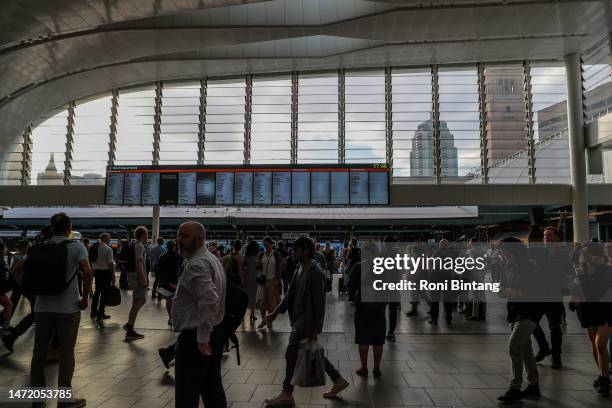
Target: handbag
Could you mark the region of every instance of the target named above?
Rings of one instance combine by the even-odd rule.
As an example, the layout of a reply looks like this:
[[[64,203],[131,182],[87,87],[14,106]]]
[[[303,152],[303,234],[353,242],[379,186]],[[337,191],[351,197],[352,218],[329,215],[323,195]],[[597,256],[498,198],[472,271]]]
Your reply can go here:
[[[300,344],[294,374],[291,381],[291,385],[296,385],[302,387],[316,387],[325,385],[325,360],[324,349],[318,342],[308,340]]]
[[[104,293],[105,297],[105,305],[108,306],[113,307],[117,306],[121,304],[121,293],[119,289],[115,285],[111,285],[106,288]]]
[[[260,274],[256,277],[256,282],[259,284],[265,284],[267,279],[266,275]]]

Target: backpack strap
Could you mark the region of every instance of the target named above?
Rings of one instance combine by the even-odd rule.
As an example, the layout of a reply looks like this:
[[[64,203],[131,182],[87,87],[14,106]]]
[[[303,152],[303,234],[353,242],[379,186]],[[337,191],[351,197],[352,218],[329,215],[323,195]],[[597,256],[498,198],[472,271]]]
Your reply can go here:
[[[69,244],[79,242],[76,240],[69,239],[60,242],[56,245],[61,246],[59,245],[66,246],[66,248]],[[78,267],[76,270],[69,280],[66,285],[66,289],[69,286],[74,279],[78,273],[78,269],[79,271]],[[67,247],[66,250],[67,252]]]

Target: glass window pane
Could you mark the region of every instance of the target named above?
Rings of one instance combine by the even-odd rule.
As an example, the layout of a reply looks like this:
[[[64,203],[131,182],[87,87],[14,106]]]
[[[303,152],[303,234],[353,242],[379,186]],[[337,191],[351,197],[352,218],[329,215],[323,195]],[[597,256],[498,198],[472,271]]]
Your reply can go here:
[[[289,163],[291,151],[291,97],[292,81],[290,75],[274,76],[275,77],[262,76],[253,78],[253,92],[252,99],[253,109],[251,119],[251,163]]]
[[[184,82],[164,82],[162,90],[160,137],[160,152],[159,165],[184,164],[197,164],[198,158],[198,140],[200,120],[200,100],[201,88],[200,81],[188,81]]]
[[[206,115],[204,157],[204,164],[242,164],[244,160],[243,145],[244,147],[246,82],[244,77],[220,80],[207,80],[206,99]],[[219,147],[217,141],[232,141],[236,145],[227,151]]]
[[[71,184],[103,184],[108,161],[112,99],[112,95],[106,94],[89,100],[77,101],[74,111],[74,130],[72,152]]]
[[[115,165],[126,165],[131,164],[150,165],[153,161],[153,144],[155,93],[155,84],[140,87],[120,90],[118,97],[117,120],[117,128]]]
[[[345,161],[349,163],[353,162],[384,163],[386,159],[385,144],[386,139],[385,132],[385,81],[383,68],[376,70],[364,70],[346,71],[345,76]]]
[[[36,123],[32,131],[32,157],[31,178],[30,183],[33,185],[59,185],[63,184],[65,162],[66,141],[68,120],[68,110],[65,108],[50,112],[46,115],[42,116]]]

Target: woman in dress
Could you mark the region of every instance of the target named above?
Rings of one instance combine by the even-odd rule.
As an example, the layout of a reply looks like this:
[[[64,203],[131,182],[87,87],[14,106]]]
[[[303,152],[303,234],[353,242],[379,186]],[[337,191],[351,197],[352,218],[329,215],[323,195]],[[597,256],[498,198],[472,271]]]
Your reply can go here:
[[[248,305],[250,312],[250,321],[252,325],[257,318],[255,315],[255,304],[257,292],[257,277],[258,273],[256,266],[257,261],[260,250],[259,246],[255,240],[250,240],[245,248],[243,260],[244,264],[244,278],[243,289],[247,292],[249,301]]]
[[[256,298],[255,307],[261,311],[262,318],[265,318],[267,313],[273,312],[280,302],[280,294],[282,290],[281,273],[282,275],[282,258],[279,252],[273,249],[274,244],[271,237],[267,236],[262,241],[265,249],[258,255],[257,268],[259,270],[257,294]],[[267,324],[268,329],[272,329],[272,322]]]

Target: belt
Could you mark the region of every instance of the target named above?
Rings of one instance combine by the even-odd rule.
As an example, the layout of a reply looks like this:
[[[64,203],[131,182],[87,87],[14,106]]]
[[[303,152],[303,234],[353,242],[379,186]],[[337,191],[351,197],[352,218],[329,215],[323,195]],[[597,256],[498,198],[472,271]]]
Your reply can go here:
[[[94,269],[94,272],[110,272],[110,269]]]

